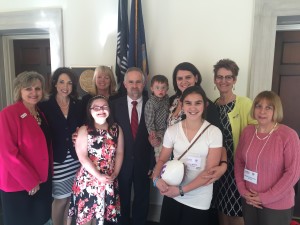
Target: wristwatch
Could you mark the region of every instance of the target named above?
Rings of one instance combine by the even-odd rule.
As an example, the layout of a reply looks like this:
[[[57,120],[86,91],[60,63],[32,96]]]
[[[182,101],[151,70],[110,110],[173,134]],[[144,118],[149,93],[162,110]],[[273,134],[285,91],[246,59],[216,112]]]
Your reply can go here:
[[[184,196],[184,193],[181,185],[179,185],[179,190],[180,196]]]

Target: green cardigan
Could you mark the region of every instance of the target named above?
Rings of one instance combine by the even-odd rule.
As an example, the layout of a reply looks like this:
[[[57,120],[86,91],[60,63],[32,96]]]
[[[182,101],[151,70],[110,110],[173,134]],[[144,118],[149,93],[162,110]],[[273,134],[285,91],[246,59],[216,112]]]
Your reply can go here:
[[[247,125],[252,124],[257,124],[256,120],[253,119],[250,115],[250,111],[252,106],[252,102],[249,98],[240,96],[236,96],[236,100],[235,105],[233,109],[229,114],[228,112],[228,116],[231,126],[233,138],[234,148],[234,153],[235,153],[239,139],[240,136],[242,131]]]

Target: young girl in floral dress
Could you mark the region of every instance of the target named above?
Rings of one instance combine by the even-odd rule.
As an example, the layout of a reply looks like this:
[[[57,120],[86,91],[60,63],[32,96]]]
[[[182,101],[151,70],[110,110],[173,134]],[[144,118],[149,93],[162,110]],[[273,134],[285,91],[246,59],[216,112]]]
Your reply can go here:
[[[99,95],[90,99],[87,106],[87,125],[80,128],[78,134],[75,145],[76,150],[81,166],[80,170],[77,172],[73,187],[69,212],[70,217],[76,216],[76,225],[86,225],[93,224],[102,225],[106,221],[115,223],[119,221],[120,213],[120,204],[117,177],[121,167],[123,159],[124,144],[123,137],[123,133],[121,129],[112,119],[110,115],[110,111],[108,101],[104,96]]]

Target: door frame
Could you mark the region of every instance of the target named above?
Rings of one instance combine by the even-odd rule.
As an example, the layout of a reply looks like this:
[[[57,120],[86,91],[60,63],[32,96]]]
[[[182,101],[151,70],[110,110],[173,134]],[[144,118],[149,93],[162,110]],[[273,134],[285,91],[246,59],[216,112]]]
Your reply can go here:
[[[15,35],[5,36],[2,38],[3,44],[3,53],[4,57],[3,58],[5,67],[4,68],[5,72],[4,76],[5,80],[5,87],[13,87],[13,83],[15,76],[13,75],[17,74],[15,72],[14,51],[13,41],[16,40],[25,40],[32,39],[30,40],[39,39],[49,39],[49,34],[44,34],[46,35]],[[13,103],[13,89],[11,88],[6,90],[6,99],[7,105]]]
[[[42,9],[29,10],[25,11],[9,12],[0,13],[0,51],[1,49],[0,58],[0,84],[1,88],[0,93],[0,109],[13,102],[12,93],[13,90],[12,81],[15,75],[14,70],[13,49],[12,42],[14,38],[22,38],[24,37],[33,39],[36,37],[46,37],[50,39],[51,68],[53,69],[64,66],[63,41],[63,35],[62,10],[59,8],[40,8]]]
[[[255,0],[255,11],[253,32],[252,47],[251,64],[250,70],[249,95],[252,99],[260,92],[266,90],[271,90],[272,84],[273,71],[274,57],[276,29],[291,29],[296,26],[277,26],[277,17],[282,16],[289,16],[300,15],[300,7],[299,0]]]

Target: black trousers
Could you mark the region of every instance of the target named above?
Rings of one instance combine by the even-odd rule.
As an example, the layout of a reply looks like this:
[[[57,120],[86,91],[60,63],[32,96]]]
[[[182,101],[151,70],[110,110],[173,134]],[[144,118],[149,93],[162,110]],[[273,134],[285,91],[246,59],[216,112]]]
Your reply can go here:
[[[51,217],[52,192],[52,185],[50,180],[45,183],[40,184],[40,189],[34,196],[29,196],[27,191],[9,192],[0,191],[1,197],[2,208],[4,225],[42,225],[48,221]]]
[[[203,210],[197,209],[190,207],[178,202],[172,198],[166,197],[166,195],[163,199],[161,214],[160,221],[160,225],[190,225],[209,224],[209,210]]]
[[[121,225],[129,225],[131,224],[136,225],[146,225],[147,218],[149,206],[150,184],[150,180],[147,175],[143,176],[140,174],[133,172],[132,177],[120,176],[118,177],[120,194],[121,210]],[[131,196],[132,186],[133,188],[133,197],[132,212],[131,209]],[[132,223],[130,223],[130,215],[132,215]]]

